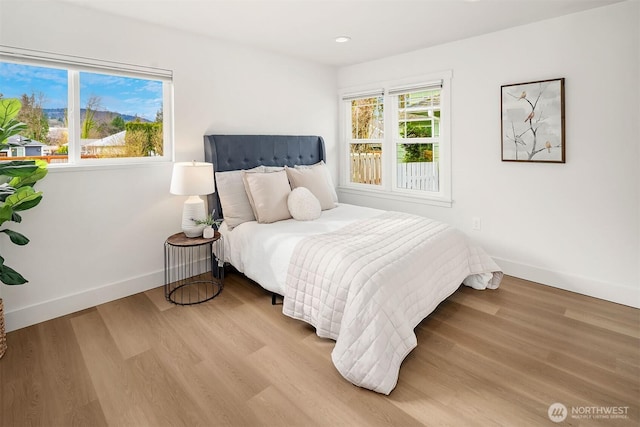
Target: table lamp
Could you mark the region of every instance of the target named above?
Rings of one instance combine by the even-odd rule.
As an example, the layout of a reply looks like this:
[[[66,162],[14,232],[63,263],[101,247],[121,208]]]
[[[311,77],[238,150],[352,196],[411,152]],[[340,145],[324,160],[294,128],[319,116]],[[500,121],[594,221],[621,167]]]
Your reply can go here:
[[[201,235],[205,225],[197,225],[194,220],[204,219],[206,216],[204,201],[198,196],[214,193],[215,189],[213,167],[213,163],[199,162],[191,161],[193,162],[178,162],[174,164],[170,189],[171,193],[177,195],[186,195],[190,197],[185,201],[183,208],[182,221],[182,230],[187,237],[197,237]]]

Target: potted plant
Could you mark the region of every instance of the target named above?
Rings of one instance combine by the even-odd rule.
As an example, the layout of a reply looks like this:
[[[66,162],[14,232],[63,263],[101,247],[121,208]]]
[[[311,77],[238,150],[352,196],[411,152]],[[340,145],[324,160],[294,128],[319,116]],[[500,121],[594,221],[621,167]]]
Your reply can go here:
[[[205,225],[205,228],[203,230],[203,238],[210,238],[214,237],[215,231],[219,226],[223,219],[214,219],[214,215],[215,209],[212,213],[207,215],[207,217],[203,219],[194,219],[194,222],[198,225]]]
[[[7,222],[21,223],[22,218],[19,212],[30,209],[39,204],[42,198],[42,192],[36,192],[32,186],[47,174],[47,163],[41,160],[24,160],[20,161],[0,161],[0,228]],[[16,99],[0,99],[0,150],[6,148],[8,138],[17,134],[26,129],[26,124],[19,122],[16,118],[21,107],[20,101]],[[28,282],[20,273],[5,264],[4,258],[0,255],[0,281],[8,285],[20,285]],[[6,334],[4,323],[3,301],[0,297],[0,359],[4,354],[7,348],[6,341]],[[30,240],[22,234],[3,227],[0,232],[6,234],[12,243],[19,245],[26,245]]]

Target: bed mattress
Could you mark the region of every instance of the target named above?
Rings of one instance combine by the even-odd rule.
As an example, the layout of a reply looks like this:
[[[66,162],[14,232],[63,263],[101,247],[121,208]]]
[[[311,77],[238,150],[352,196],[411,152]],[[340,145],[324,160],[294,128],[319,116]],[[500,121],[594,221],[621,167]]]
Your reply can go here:
[[[385,212],[377,209],[346,204],[339,204],[336,208],[323,211],[321,217],[313,221],[298,221],[291,219],[268,224],[260,224],[255,221],[246,222],[229,231],[223,221],[219,230],[223,237],[225,260],[246,276],[260,284],[263,288],[280,295],[285,295],[285,286],[287,273],[291,256],[297,244],[304,238],[311,235],[332,232],[347,226],[359,220],[370,218],[380,215]]]

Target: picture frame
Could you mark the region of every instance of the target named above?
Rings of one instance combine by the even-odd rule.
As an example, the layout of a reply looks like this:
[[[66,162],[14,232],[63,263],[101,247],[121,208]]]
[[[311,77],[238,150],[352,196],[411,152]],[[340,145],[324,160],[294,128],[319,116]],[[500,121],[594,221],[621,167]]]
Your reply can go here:
[[[513,162],[565,163],[565,121],[564,78],[559,78],[522,83],[501,85],[501,149],[502,161]]]

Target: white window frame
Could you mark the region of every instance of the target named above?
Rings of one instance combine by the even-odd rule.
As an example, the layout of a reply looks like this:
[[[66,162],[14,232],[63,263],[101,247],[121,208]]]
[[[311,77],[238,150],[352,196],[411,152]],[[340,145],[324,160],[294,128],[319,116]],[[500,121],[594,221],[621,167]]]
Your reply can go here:
[[[381,144],[382,148],[382,163],[384,166],[384,157],[385,153],[384,146],[384,140],[387,134],[387,111],[383,100],[383,130],[384,138],[368,139],[364,140],[354,139],[352,134],[350,125],[351,121],[351,108],[345,108],[346,120],[345,125],[349,128],[344,134],[346,143],[345,147],[346,151],[346,155],[342,156],[345,161],[345,167],[341,168],[344,173],[346,181],[354,188],[359,188],[365,190],[369,188],[379,188],[379,185],[359,183],[354,183],[350,181],[351,169],[350,160],[350,155],[351,145],[356,144],[363,144],[367,143],[374,144]],[[341,97],[344,105],[356,99],[370,98],[384,96],[384,91],[381,87],[365,92],[352,93]],[[382,170],[382,182],[384,182],[386,177],[384,175],[385,169],[383,165]]]
[[[137,165],[172,162],[174,157],[173,104],[173,71],[164,69],[60,54],[0,45],[0,61],[36,66],[62,69],[67,71],[68,79],[68,158],[67,163],[52,163],[47,166],[50,170],[71,168]],[[81,159],[80,132],[80,115],[82,107],[80,101],[80,72],[85,72],[151,80],[161,81],[163,86],[163,152],[162,156],[86,159]]]
[[[445,207],[452,207],[451,116],[451,89],[452,71],[445,71],[419,77],[375,83],[370,85],[342,89],[339,94],[339,124],[341,152],[339,191],[348,194],[372,196],[385,199],[419,203]],[[439,192],[397,188],[396,182],[397,146],[397,106],[398,96],[388,93],[403,89],[410,89],[432,85],[434,81],[441,81],[439,156]],[[350,99],[375,93],[384,87],[384,139],[382,143],[382,185],[356,183],[350,182],[350,166],[349,161],[351,134],[351,122]]]
[[[11,160],[11,157],[24,157],[25,155],[25,147],[11,147],[9,148],[10,152],[10,157],[4,158],[2,159],[4,160],[6,159]]]

